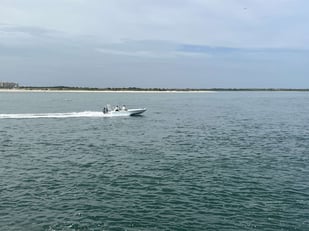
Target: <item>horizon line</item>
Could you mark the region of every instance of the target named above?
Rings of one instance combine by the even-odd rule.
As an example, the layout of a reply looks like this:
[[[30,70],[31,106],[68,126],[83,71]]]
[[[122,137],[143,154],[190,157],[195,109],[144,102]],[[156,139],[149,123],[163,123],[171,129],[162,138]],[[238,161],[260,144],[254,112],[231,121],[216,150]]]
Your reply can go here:
[[[283,88],[267,87],[263,88],[249,87],[221,87],[199,88],[189,88],[167,87],[83,87],[63,86],[19,86],[15,88],[1,88],[4,89],[22,89],[29,90],[33,89],[40,90],[87,90],[92,91],[90,90],[105,91],[159,91],[309,91],[309,88]]]

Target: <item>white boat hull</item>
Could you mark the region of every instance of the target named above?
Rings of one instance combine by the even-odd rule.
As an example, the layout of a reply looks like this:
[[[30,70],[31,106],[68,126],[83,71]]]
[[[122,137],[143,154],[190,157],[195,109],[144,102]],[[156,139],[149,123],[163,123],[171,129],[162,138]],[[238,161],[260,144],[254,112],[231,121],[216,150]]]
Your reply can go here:
[[[115,111],[111,111],[105,114],[105,115],[116,116],[134,116],[139,115],[146,111],[146,108],[142,108],[144,109],[133,109],[123,110]]]
[[[142,109],[128,109],[128,111],[130,114],[130,116],[139,115],[146,111],[146,108]]]

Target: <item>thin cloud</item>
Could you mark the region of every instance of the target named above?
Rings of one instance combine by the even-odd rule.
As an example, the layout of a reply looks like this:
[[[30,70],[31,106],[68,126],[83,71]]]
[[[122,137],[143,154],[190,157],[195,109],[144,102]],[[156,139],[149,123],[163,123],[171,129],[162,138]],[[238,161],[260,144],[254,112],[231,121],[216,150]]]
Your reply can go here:
[[[31,85],[37,83],[54,83],[66,85],[77,83],[95,85],[123,86],[127,84],[138,86],[171,86],[182,83],[181,87],[211,87],[250,86],[263,86],[272,87],[309,86],[307,61],[309,56],[309,30],[307,25],[309,2],[304,0],[295,1],[287,0],[225,0],[221,1],[205,0],[159,0],[155,1],[135,0],[48,0],[44,1],[32,0],[0,0],[0,75],[7,79]]]
[[[0,22],[8,23],[19,26],[42,28],[43,31],[32,31],[32,33],[44,33],[44,29],[62,31],[76,36],[90,35],[109,43],[125,39],[140,40],[161,40],[174,41],[180,44],[199,44],[211,46],[255,48],[264,47],[282,47],[297,48],[308,47],[309,34],[307,27],[308,16],[306,10],[309,6],[308,1],[272,0],[265,1],[259,0],[240,1],[236,0],[221,1],[203,0],[166,1],[122,0],[117,1],[103,0],[82,1],[78,0],[57,0],[40,2],[33,0],[22,1],[16,0],[0,2]]]

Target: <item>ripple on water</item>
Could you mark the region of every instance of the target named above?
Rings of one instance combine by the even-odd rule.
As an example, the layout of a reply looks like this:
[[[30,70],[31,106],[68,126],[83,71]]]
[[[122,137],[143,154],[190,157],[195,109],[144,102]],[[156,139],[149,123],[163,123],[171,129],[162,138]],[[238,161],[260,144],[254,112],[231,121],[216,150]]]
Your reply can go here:
[[[308,108],[304,105],[296,109],[291,101],[299,104],[298,94],[289,99],[290,104],[284,104],[285,94],[275,97],[252,93],[249,98],[238,94],[227,95],[222,93],[210,96],[190,94],[178,95],[160,94],[143,96],[152,108],[145,116],[136,118],[92,118],[8,120],[1,120],[0,127],[0,223],[3,230],[279,230],[308,230],[308,172],[309,130],[306,115]],[[91,95],[73,95],[71,103],[79,109],[81,101],[97,108]],[[56,105],[58,96],[44,96],[38,100],[50,101],[49,97],[53,97],[51,105]],[[195,113],[182,113],[182,105],[190,105]],[[24,104],[34,102],[34,98],[29,97],[27,102],[19,99]],[[131,100],[136,100],[133,95],[124,95]],[[294,114],[284,113],[292,109]],[[55,108],[61,109],[61,104]],[[307,101],[307,95],[303,100]]]

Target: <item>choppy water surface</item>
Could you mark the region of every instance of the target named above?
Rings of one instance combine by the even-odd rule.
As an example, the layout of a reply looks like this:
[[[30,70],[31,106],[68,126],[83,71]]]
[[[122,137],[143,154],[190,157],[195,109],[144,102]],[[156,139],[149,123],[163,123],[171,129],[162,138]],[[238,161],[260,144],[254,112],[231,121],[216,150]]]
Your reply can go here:
[[[0,93],[0,230],[309,230],[309,94],[292,92],[230,93],[157,94],[69,93]],[[126,104],[130,107],[147,107],[148,111],[142,116],[137,117],[107,118],[88,116],[41,117],[36,115],[70,114],[100,111],[105,103]],[[14,114],[16,118],[7,118],[3,114]]]

